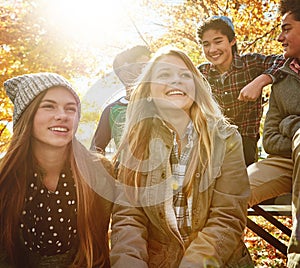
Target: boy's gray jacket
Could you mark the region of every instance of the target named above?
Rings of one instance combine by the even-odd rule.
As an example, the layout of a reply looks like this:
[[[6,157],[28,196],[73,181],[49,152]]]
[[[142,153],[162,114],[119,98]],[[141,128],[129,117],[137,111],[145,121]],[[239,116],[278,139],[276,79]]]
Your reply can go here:
[[[297,130],[300,128],[300,76],[289,68],[292,59],[290,59],[285,62],[284,66],[280,68],[282,72],[281,80],[273,85],[269,101],[269,109],[267,113],[264,126],[263,141],[263,147],[268,154],[286,157],[291,157],[292,149],[292,139]]]
[[[145,165],[151,170],[142,176],[141,183],[144,188],[140,190],[138,196],[134,198],[135,191],[130,189],[125,191],[122,183],[118,183],[117,196],[113,214],[111,262],[112,267],[156,267],[206,267],[210,264],[214,267],[252,267],[252,262],[248,252],[243,242],[243,234],[247,217],[247,205],[250,191],[248,178],[244,162],[241,138],[236,128],[222,125],[214,136],[214,147],[212,159],[212,175],[206,171],[202,179],[199,172],[195,172],[193,186],[193,197],[191,213],[192,223],[192,231],[190,237],[190,243],[184,244],[179,232],[173,207],[173,195],[170,156],[173,143],[173,137],[168,128],[158,119],[154,119],[159,127],[152,130],[151,136],[149,160]],[[121,175],[119,181],[124,180]]]

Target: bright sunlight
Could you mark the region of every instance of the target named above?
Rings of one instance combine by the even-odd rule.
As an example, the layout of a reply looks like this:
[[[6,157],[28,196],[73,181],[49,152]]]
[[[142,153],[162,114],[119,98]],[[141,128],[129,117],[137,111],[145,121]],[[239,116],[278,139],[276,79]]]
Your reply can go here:
[[[122,34],[128,34],[128,30],[125,29],[133,26],[130,17],[133,12],[136,14],[138,7],[138,0],[53,0],[51,1],[45,1],[46,8],[45,12],[49,23],[53,26],[60,32],[67,36],[74,38],[82,42],[91,42],[95,44],[101,44],[110,42],[116,38],[120,39]]]

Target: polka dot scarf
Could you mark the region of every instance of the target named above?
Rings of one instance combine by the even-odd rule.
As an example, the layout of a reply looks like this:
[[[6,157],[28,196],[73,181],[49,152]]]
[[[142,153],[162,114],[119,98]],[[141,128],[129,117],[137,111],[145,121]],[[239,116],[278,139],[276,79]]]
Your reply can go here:
[[[25,245],[29,250],[40,254],[41,255],[49,256],[66,252],[77,242],[77,222],[76,218],[77,212],[77,207],[76,188],[72,177],[71,172],[66,173],[61,173],[57,188],[54,193],[50,191],[41,183],[42,179],[42,174],[34,173],[32,179],[29,184],[25,200],[25,206],[22,214],[20,226],[22,231]]]

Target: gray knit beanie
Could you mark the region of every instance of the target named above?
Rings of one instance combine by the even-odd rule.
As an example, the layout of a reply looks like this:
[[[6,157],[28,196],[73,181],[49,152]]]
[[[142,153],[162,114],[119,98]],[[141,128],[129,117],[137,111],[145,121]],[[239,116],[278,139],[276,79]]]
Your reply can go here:
[[[42,72],[42,73],[26,74],[9,79],[4,82],[4,87],[6,91],[8,96],[13,103],[14,104],[13,123],[15,125],[25,110],[28,106],[34,99],[38,95],[45,90],[57,86],[61,86],[67,88],[74,96],[79,106],[80,106],[80,100],[72,85],[62,76],[55,73]]]

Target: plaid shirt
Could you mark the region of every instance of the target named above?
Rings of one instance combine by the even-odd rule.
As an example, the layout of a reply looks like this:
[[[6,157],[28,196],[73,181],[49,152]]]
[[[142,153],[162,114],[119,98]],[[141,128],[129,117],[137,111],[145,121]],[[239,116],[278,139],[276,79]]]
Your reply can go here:
[[[259,54],[253,53],[242,55],[234,54],[233,62],[229,70],[223,74],[220,74],[216,67],[209,63],[204,63],[199,65],[198,68],[200,71],[208,81],[212,89],[214,95],[225,115],[232,123],[238,126],[238,129],[242,136],[257,138],[259,137],[259,132],[260,122],[262,115],[262,99],[260,98],[253,102],[252,101],[248,102],[239,101],[238,97],[241,89],[261,74],[270,74],[273,80],[277,81],[281,72],[276,71],[282,66],[285,61],[282,55],[272,55],[266,56]]]
[[[186,135],[188,137],[188,141],[187,145],[183,149],[180,156],[178,150],[178,145],[176,139],[176,135],[177,134],[173,133],[173,146],[170,160],[172,169],[173,187],[174,196],[173,197],[173,203],[174,211],[176,216],[178,228],[182,238],[185,243],[189,242],[189,237],[191,230],[191,215],[192,195],[188,199],[185,194],[182,190],[187,166],[190,158],[190,154],[192,150],[196,136],[193,126],[191,121],[187,128]]]

